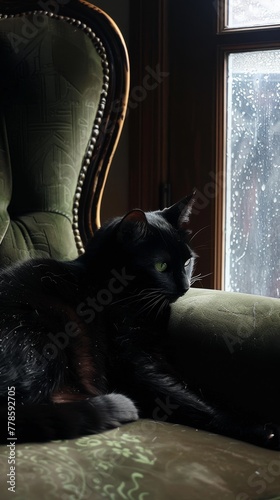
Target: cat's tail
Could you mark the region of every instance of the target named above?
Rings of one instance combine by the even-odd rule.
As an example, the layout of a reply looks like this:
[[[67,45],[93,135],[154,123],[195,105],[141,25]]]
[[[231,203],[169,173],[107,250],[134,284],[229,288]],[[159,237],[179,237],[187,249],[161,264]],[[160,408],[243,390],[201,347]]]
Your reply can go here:
[[[8,411],[7,406],[2,405],[0,408],[0,444],[18,443],[27,442],[44,442],[59,439],[69,439],[104,431],[138,419],[138,412],[133,402],[124,395],[112,393],[112,394],[103,395],[76,402],[29,405],[19,405],[15,407],[12,419]]]

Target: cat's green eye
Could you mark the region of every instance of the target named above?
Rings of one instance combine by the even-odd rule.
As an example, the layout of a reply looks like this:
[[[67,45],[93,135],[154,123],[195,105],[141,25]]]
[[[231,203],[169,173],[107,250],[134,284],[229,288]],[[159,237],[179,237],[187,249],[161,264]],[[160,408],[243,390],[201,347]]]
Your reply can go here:
[[[156,263],[155,264],[155,269],[159,272],[165,272],[168,266],[167,267],[167,263],[163,262],[158,262]]]

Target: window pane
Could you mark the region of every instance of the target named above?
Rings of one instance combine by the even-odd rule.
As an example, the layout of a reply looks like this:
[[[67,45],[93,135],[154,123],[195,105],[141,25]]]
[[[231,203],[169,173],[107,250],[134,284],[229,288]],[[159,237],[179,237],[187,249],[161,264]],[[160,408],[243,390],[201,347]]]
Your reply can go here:
[[[280,50],[270,50],[244,53],[235,53],[228,56],[227,97],[228,102],[227,139],[227,157],[226,174],[227,178],[225,244],[226,249],[225,264],[225,289],[271,296],[280,297],[280,135]]]
[[[233,28],[239,27],[280,24],[280,0],[228,0],[228,27]]]

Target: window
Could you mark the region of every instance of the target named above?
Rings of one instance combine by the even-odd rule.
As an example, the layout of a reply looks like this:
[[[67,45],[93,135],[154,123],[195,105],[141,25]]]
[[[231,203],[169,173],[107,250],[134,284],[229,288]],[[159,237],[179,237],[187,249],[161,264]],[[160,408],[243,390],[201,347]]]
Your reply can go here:
[[[220,226],[216,232],[223,236],[218,239],[217,253],[220,257],[216,262],[217,274],[220,278],[220,286],[226,290],[280,297],[280,43],[276,41],[280,33],[280,27],[267,27],[280,22],[280,6],[277,0],[225,0],[219,11],[224,13],[219,33],[222,42],[220,46],[220,64],[222,68],[218,93],[219,108],[218,121],[218,132],[220,136],[220,163],[219,168],[225,176],[225,181],[217,207],[216,223]]]
[[[226,7],[228,13],[226,25],[230,28],[235,28],[270,25],[280,24],[280,7],[279,0],[228,0]]]

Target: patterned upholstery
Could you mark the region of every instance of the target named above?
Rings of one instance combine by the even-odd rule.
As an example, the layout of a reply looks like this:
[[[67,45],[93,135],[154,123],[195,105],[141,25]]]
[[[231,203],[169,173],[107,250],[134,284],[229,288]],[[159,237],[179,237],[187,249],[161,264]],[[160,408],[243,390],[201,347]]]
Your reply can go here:
[[[88,499],[101,500],[219,500],[279,500],[280,482],[280,466],[279,453],[259,450],[255,447],[186,427],[150,421],[140,421],[105,433],[75,440],[53,442],[47,445],[17,445],[16,479],[17,483],[15,495],[7,489],[6,477],[9,452],[4,446],[0,447],[0,470],[4,473],[0,477],[1,500],[10,500],[12,494],[16,500],[84,500]]]

